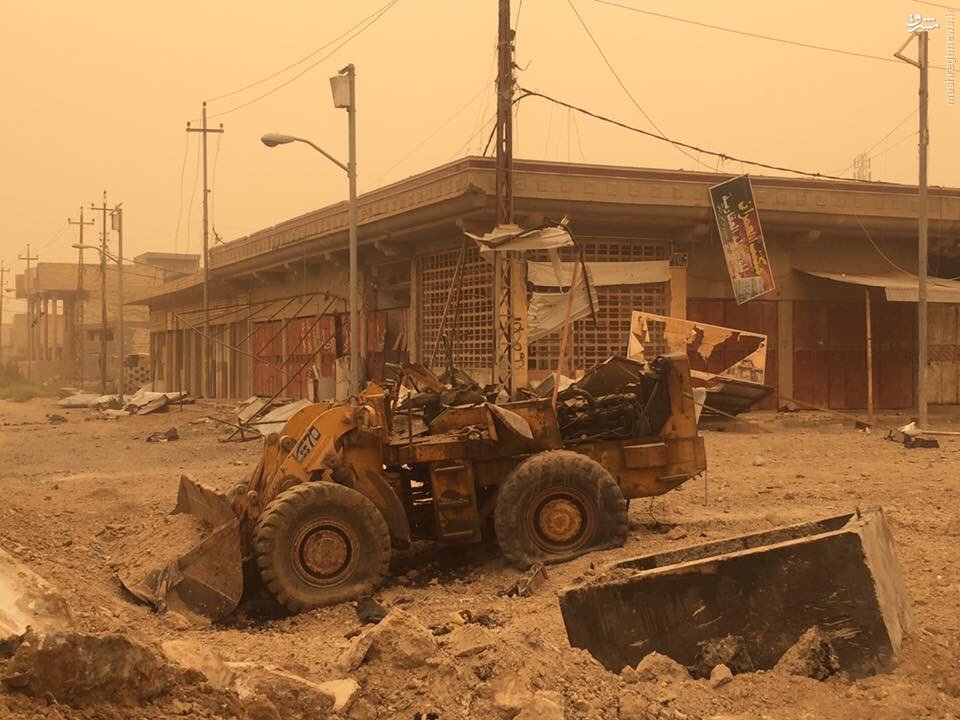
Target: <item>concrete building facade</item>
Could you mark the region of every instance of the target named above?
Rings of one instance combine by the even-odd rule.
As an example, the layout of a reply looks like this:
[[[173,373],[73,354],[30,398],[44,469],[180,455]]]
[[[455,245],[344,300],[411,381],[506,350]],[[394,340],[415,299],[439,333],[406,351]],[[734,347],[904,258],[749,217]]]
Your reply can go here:
[[[916,303],[886,301],[883,290],[819,276],[815,273],[905,275],[916,272],[917,188],[894,184],[765,177],[751,177],[778,289],[740,306],[734,302],[707,189],[732,175],[517,160],[514,164],[516,221],[525,228],[567,216],[579,250],[587,262],[668,261],[669,282],[597,287],[599,305],[595,317],[575,322],[571,358],[580,370],[626,349],[633,309],[765,333],[769,337],[766,382],[778,389],[768,407],[794,399],[835,408],[861,408],[866,406],[865,301],[870,294],[873,331],[874,393],[879,408],[911,408],[916,367]],[[304,394],[312,377],[331,396],[349,345],[347,313],[347,205],[340,202],[213,248],[211,255],[211,334],[214,339],[212,396],[236,398],[255,394]],[[443,369],[442,355],[434,352],[465,230],[482,234],[494,227],[494,159],[469,157],[362,195],[358,203],[363,333],[359,339],[367,377],[382,377],[385,363],[408,357]],[[152,361],[158,388],[200,391],[202,273],[197,273],[146,291],[138,301],[149,306]],[[456,365],[482,382],[490,381],[493,350],[492,268],[471,243],[466,246],[454,356]],[[956,303],[930,304],[930,402],[960,403],[960,317]],[[930,204],[931,271],[944,277],[959,276],[960,189],[932,188]],[[560,343],[555,335],[516,348],[530,383],[545,376],[557,366]]]
[[[16,298],[26,300],[27,312],[14,318],[22,327],[21,348],[17,348],[22,372],[37,381],[57,378],[92,386],[100,384],[100,361],[104,329],[102,297],[106,300],[106,345],[107,367],[106,382],[112,386],[116,379],[119,347],[119,269],[114,263],[107,264],[104,277],[99,264],[40,262],[16,277]],[[146,253],[123,266],[124,299],[140,295],[174,277],[184,274],[181,268],[185,263],[191,272],[198,266],[199,256],[175,256],[170,267],[163,266],[163,254]],[[149,354],[149,309],[142,305],[131,305],[124,308],[124,354]]]

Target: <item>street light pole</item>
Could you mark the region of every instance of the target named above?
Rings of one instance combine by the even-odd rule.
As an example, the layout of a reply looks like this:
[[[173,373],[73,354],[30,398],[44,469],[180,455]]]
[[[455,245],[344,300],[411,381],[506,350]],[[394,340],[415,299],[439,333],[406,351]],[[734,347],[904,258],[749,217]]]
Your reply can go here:
[[[338,75],[330,78],[331,87],[335,107],[348,109],[349,158],[345,165],[310,140],[294,136],[275,133],[269,133],[262,136],[261,141],[268,147],[295,142],[301,142],[309,145],[347,173],[349,185],[348,221],[349,225],[349,274],[350,354],[350,393],[359,393],[363,375],[361,366],[360,347],[361,341],[358,254],[358,226],[356,135],[355,67],[351,64],[343,68]]]
[[[349,300],[350,322],[350,344],[351,392],[359,392],[362,375],[360,365],[360,341],[358,257],[357,205],[356,118],[355,67],[351,64],[342,70],[340,74],[346,74],[349,84],[348,128],[349,140],[348,176],[349,186],[349,275],[350,293]]]

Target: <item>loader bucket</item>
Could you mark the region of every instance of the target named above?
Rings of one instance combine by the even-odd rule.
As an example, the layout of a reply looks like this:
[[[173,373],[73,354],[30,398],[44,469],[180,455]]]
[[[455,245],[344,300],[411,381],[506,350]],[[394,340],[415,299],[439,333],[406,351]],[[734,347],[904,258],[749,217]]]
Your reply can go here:
[[[176,507],[160,526],[144,529],[129,547],[129,561],[122,562],[118,573],[121,583],[135,596],[161,610],[169,609],[189,615],[196,614],[216,620],[225,617],[236,609],[242,594],[243,582],[239,524],[228,501],[222,494],[183,475],[180,482]]]

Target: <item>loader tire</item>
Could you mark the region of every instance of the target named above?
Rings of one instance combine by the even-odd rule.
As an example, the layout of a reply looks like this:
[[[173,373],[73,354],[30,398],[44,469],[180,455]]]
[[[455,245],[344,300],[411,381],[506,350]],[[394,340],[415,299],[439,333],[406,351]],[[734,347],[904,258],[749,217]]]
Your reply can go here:
[[[328,482],[318,482],[299,485],[281,493],[267,507],[258,520],[254,533],[254,554],[261,579],[280,604],[293,612],[353,600],[374,590],[387,574],[391,551],[389,531],[384,518],[373,502],[356,490]]]
[[[591,551],[624,545],[628,532],[627,504],[616,481],[602,465],[587,456],[567,450],[541,452],[528,458],[515,467],[500,487],[495,510],[495,524],[497,539],[504,554],[510,562],[521,567],[528,567],[538,562],[551,563],[566,561]]]

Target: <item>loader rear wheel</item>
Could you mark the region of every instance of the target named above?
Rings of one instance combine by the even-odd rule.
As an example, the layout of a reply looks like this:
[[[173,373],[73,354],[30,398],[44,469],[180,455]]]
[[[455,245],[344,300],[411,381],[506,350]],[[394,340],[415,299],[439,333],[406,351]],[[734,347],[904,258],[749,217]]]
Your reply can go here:
[[[526,567],[538,562],[562,562],[593,550],[623,545],[628,533],[627,504],[617,483],[604,467],[589,457],[571,451],[560,450],[539,453],[523,461],[508,476],[500,488],[495,509],[495,524],[498,541],[507,559],[518,566]]]
[[[261,578],[269,590],[284,607],[295,612],[351,600],[371,592],[387,575],[391,549],[388,527],[378,508],[364,495],[348,487],[327,482],[317,482],[298,485],[278,495],[261,514],[254,532],[254,553]]]

